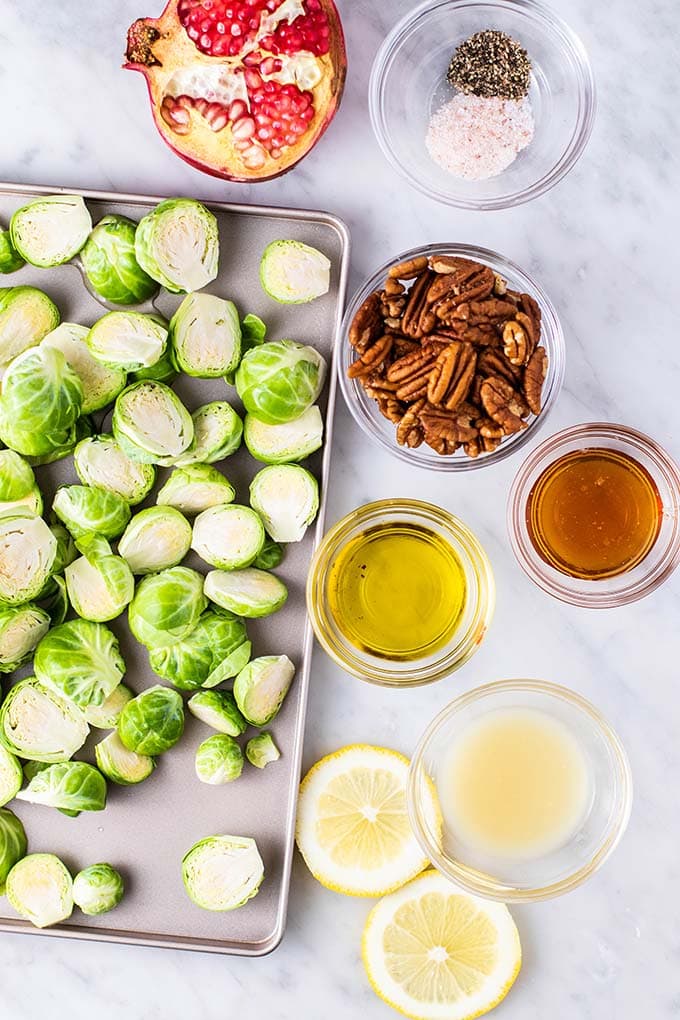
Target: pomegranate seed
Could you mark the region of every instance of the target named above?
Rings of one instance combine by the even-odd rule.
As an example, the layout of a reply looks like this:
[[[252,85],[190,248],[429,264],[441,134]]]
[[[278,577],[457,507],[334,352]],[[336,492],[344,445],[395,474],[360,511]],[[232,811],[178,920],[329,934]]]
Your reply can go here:
[[[209,105],[207,100],[203,98],[199,98],[194,101],[194,105],[196,109],[202,116]]]
[[[245,79],[248,89],[257,89],[262,85],[262,80],[260,76],[255,70],[247,69],[245,73]]]
[[[313,120],[315,113],[313,107],[307,107],[305,110],[301,111],[300,116],[303,120],[308,122]]]
[[[235,139],[249,139],[254,134],[256,126],[254,119],[247,117],[243,117],[234,124],[232,126],[232,134]]]
[[[242,158],[245,165],[250,169],[260,169],[264,164],[266,160],[266,156],[264,150],[259,146],[251,146],[250,148],[244,151]]]
[[[291,132],[285,136],[285,142],[287,146],[294,145],[297,141],[297,135]]]
[[[182,95],[177,97],[175,101],[177,105],[184,108],[189,109],[193,108],[195,104],[193,98],[186,95]]]
[[[263,88],[265,92],[270,94],[276,91],[276,87],[273,81],[268,81],[264,83]]]
[[[291,122],[290,126],[290,130],[297,135],[301,135],[305,133],[308,129],[308,125],[306,121],[300,118],[297,118]]]
[[[271,139],[271,148],[281,150],[285,144],[284,139],[278,136],[273,136]]]
[[[270,148],[270,156],[275,159],[279,159],[282,154],[281,150],[276,148],[272,148],[271,150]]]
[[[257,132],[257,136],[260,140],[264,141],[268,140],[272,138],[272,131],[270,127],[260,127]]]
[[[260,70],[262,74],[269,75],[273,74],[275,70],[275,66],[276,62],[274,57],[270,56],[263,61],[260,66]]]
[[[239,139],[235,140],[233,144],[236,149],[240,151],[244,151],[250,147],[252,143],[250,138],[245,139]]]
[[[177,124],[188,124],[190,120],[190,116],[189,111],[176,105],[168,109],[169,117]]]
[[[234,100],[229,107],[229,119],[233,121],[237,121],[246,114],[248,109],[246,103],[241,100]]]
[[[255,51],[246,55],[243,60],[243,64],[247,67],[258,67],[260,63],[261,59],[261,54]]]
[[[224,129],[228,122],[229,121],[228,112],[223,109],[221,114],[215,116],[209,123],[212,131],[216,133]]]

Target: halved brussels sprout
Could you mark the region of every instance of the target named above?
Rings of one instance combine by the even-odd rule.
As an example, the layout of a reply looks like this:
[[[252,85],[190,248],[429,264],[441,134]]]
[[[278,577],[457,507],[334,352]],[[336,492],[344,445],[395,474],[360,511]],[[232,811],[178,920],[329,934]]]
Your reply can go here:
[[[226,570],[242,568],[250,565],[262,549],[265,539],[264,527],[258,514],[250,508],[234,504],[227,504],[209,508],[196,517],[193,529],[192,548],[210,565]]]
[[[323,442],[323,420],[318,405],[312,405],[300,416],[291,422],[275,425],[267,425],[251,415],[246,415],[244,426],[244,441],[250,453],[256,459],[273,465],[301,461],[320,448]]]
[[[16,271],[22,268],[25,264],[23,259],[14,248],[11,239],[11,235],[9,230],[0,229],[0,274],[8,274]]]
[[[81,196],[61,194],[36,199],[17,210],[10,220],[10,231],[14,249],[29,263],[40,268],[48,268],[62,264],[73,258],[83,247],[92,228],[92,221],[88,210]]]
[[[224,459],[234,453],[240,447],[243,430],[243,423],[231,405],[225,401],[215,401],[197,408],[192,414],[194,430],[194,439],[189,449],[176,460],[176,465],[181,466],[198,463],[211,464]]]
[[[38,643],[50,628],[51,620],[47,612],[33,603],[0,609],[0,673],[11,673],[30,659]]]
[[[118,495],[132,506],[137,505],[146,497],[154,484],[156,476],[156,468],[151,464],[144,464],[129,457],[110,434],[103,434],[87,438],[78,443],[74,451],[74,467],[82,484],[96,488],[106,489]]]
[[[71,563],[78,557],[78,550],[75,542],[69,531],[60,522],[48,525],[57,542],[57,550],[52,570],[54,575],[60,573]]]
[[[82,555],[65,569],[65,577],[69,599],[75,612],[85,620],[96,622],[107,622],[119,616],[132,599],[135,585],[133,574],[126,560],[119,555],[114,555],[108,542],[98,536],[88,536],[79,543]]]
[[[245,749],[245,755],[248,761],[256,767],[261,769],[265,768],[267,764],[277,761],[281,756],[280,752],[269,732],[263,730],[263,732],[251,738],[247,743]]]
[[[203,613],[197,625],[185,639],[164,647],[149,649],[149,660],[151,668],[157,675],[183,690],[194,690],[204,687],[212,687],[237,674],[250,659],[251,646],[244,624],[231,614],[225,614],[209,611]]]
[[[77,874],[73,882],[73,901],[86,916],[96,916],[107,912],[115,908],[123,898],[124,892],[124,886],[122,875],[108,863],[97,863],[84,869]]]
[[[250,567],[239,570],[226,571],[222,570],[212,571],[205,576],[204,592],[211,601],[237,615],[248,618],[258,618],[267,616],[277,611],[285,604],[288,594],[285,584],[277,577],[269,572]]]
[[[240,711],[249,723],[256,726],[264,726],[270,723],[277,714],[289,689],[295,674],[295,667],[286,655],[279,656],[265,656],[254,659],[239,673],[234,682],[233,694]]]
[[[241,329],[238,312],[234,303],[212,294],[200,293],[190,293],[180,304],[170,322],[170,340],[177,366],[191,376],[202,378],[217,378],[234,370],[239,362],[241,354]]]
[[[29,456],[41,456],[50,454],[70,441],[73,427],[81,412],[83,400],[83,388],[80,378],[69,364],[61,351],[51,347],[42,345],[25,351],[12,361],[4,375],[0,400],[0,438],[12,449]]]
[[[279,566],[283,560],[285,553],[284,547],[279,543],[267,536],[265,540],[265,544],[253,563],[254,568],[265,570],[272,570]]]
[[[168,338],[168,329],[166,321],[156,316],[133,311],[112,311],[100,318],[91,328],[87,336],[87,344],[92,356],[104,364],[111,365],[126,373],[153,366],[161,359],[165,352]]]
[[[241,322],[241,357],[249,350],[254,347],[258,346],[264,342],[266,337],[267,327],[263,320],[253,313],[246,314]],[[235,369],[225,374],[225,379],[229,385],[234,385],[235,381]]]
[[[144,271],[171,292],[190,292],[199,290],[216,278],[218,270],[219,240],[217,219],[207,208],[197,201],[186,198],[175,198],[163,201],[142,219],[137,227],[135,238],[135,249],[137,261]]]
[[[7,876],[6,893],[9,903],[21,916],[27,918],[35,927],[42,928],[67,920],[73,912],[72,878],[62,861],[53,854],[41,853],[26,855],[16,863]]]
[[[152,380],[162,382],[169,386],[177,377],[179,373],[174,361],[171,348],[168,346],[162,357],[153,365],[146,368],[139,369],[131,373],[128,380],[130,384],[134,382],[146,380]]]
[[[227,911],[240,907],[257,894],[264,877],[264,866],[254,839],[247,837],[219,835],[202,839],[187,852],[182,863],[183,880],[188,896],[198,907],[213,911]]]
[[[314,403],[322,389],[326,367],[324,359],[314,348],[289,340],[265,343],[247,352],[242,359],[235,376],[236,388],[247,412],[267,424],[274,425],[290,421],[298,417]]]
[[[225,476],[217,469],[207,464],[194,464],[181,468],[175,468],[158,493],[157,504],[161,506],[171,506],[185,514],[194,516],[211,507],[232,502],[235,497],[235,489]]]
[[[147,574],[175,566],[183,560],[190,548],[192,536],[191,526],[183,515],[171,506],[157,506],[147,508],[134,515],[120,539],[118,549],[120,555],[124,557],[133,573],[138,574]]]
[[[190,447],[194,437],[194,427],[192,417],[174,392],[165,384],[152,380],[143,380],[128,387],[117,397],[113,414],[113,436],[128,455],[141,462],[165,465],[171,464]]]
[[[93,706],[101,706],[117,687],[125,672],[125,664],[121,654],[118,640],[111,630],[103,624],[80,619],[66,622],[54,628],[43,637],[36,650],[34,665],[36,676],[41,683],[51,688],[83,710]]]
[[[27,838],[22,822],[12,811],[3,807],[0,811],[0,895],[4,895],[7,876],[16,863],[24,857],[27,851]]]
[[[0,807],[6,804],[14,798],[21,788],[23,781],[23,770],[16,757],[0,743]]]
[[[13,753],[22,758],[49,763],[63,761],[70,758],[85,743],[89,730],[83,714],[75,705],[38,681],[35,677],[28,677],[20,681],[10,690],[0,708],[0,741]]]
[[[38,600],[39,607],[48,614],[52,626],[56,626],[64,622],[70,607],[65,582],[62,576],[53,575],[46,583],[40,593]]]
[[[209,785],[220,785],[233,781],[239,777],[243,769],[244,761],[243,754],[239,745],[233,738],[223,733],[217,733],[203,741],[197,748],[195,756],[195,771],[198,779],[202,782]]]
[[[53,511],[76,539],[90,533],[95,533],[107,539],[117,538],[123,532],[131,517],[130,506],[120,495],[109,490],[81,485],[64,485],[59,488],[55,494],[52,506]]]
[[[90,416],[83,415],[78,419],[73,427],[62,433],[51,433],[42,437],[43,441],[48,439],[54,444],[49,452],[38,455],[27,455],[26,459],[33,467],[49,464],[65,458],[72,454],[78,442],[85,438],[90,437],[94,434],[94,424]],[[25,444],[27,434],[24,429],[21,434],[21,442]],[[14,434],[18,435],[16,429]]]
[[[105,810],[107,789],[105,778],[95,767],[85,762],[77,761],[67,761],[48,765],[34,776],[26,788],[17,794],[17,798],[33,804],[37,804],[76,812]]]
[[[329,291],[331,262],[326,256],[316,249],[299,241],[291,240],[279,240],[270,243],[265,249],[260,264],[260,279],[264,291],[277,302],[288,304],[307,303]]]
[[[124,683],[119,683],[109,696],[99,705],[90,705],[84,710],[85,718],[90,726],[100,729],[115,729],[122,709],[133,696],[132,692]]]
[[[208,603],[203,591],[203,576],[193,569],[178,566],[144,577],[140,582],[128,611],[129,626],[135,638],[143,644],[152,649],[168,646],[187,637],[198,623],[201,615]]]
[[[191,697],[187,704],[188,709],[194,716],[219,733],[234,737],[240,736],[247,728],[248,724],[238,708],[231,692],[219,690],[205,690],[198,692]]]
[[[7,510],[0,514],[0,604],[19,605],[25,603],[39,595],[54,568],[58,544],[56,538],[44,520],[29,510],[20,508],[15,510]]]
[[[139,754],[152,756],[164,753],[177,743],[181,737],[184,729],[184,714],[182,698],[177,692],[168,688],[157,685],[147,689],[127,703],[120,716],[118,723],[118,734],[125,747]]]
[[[119,785],[136,785],[149,777],[155,768],[156,763],[153,757],[129,750],[122,742],[116,730],[95,745],[95,757],[100,771],[111,781]]]
[[[115,366],[104,364],[91,355],[86,339],[90,332],[88,328],[74,323],[63,322],[44,337],[40,344],[60,350],[68,363],[80,378],[83,389],[82,414],[89,414],[105,407],[114,400],[126,385],[126,374],[124,370]]]
[[[297,542],[302,540],[308,527],[315,519],[319,509],[319,492],[317,480],[309,471],[297,465],[285,464],[264,468],[255,475],[250,486],[250,503],[262,518],[268,532],[273,539],[280,542]]]
[[[34,472],[26,460],[13,450],[0,450],[0,513],[20,507],[26,507],[38,516],[42,513],[43,505],[42,497],[36,482]]]
[[[139,266],[135,254],[135,235],[137,224],[126,217],[117,215],[107,215],[101,219],[93,229],[80,253],[80,258],[88,281],[95,293],[105,300],[115,304],[124,305],[140,304],[153,296],[158,291],[158,284]]]
[[[0,288],[0,376],[4,372],[9,364],[22,352],[39,344],[43,337],[56,327],[60,320],[60,314],[56,306],[46,294],[34,287],[24,285],[10,288]]]

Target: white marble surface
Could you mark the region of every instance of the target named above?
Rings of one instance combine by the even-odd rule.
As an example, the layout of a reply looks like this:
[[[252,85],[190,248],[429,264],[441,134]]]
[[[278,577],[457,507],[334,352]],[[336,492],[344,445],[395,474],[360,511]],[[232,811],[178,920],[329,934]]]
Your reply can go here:
[[[353,284],[391,253],[422,242],[454,239],[487,245],[509,255],[539,278],[558,306],[568,343],[566,386],[544,435],[570,423],[600,419],[621,421],[649,432],[680,458],[680,364],[677,313],[670,294],[677,293],[679,212],[677,12],[673,0],[620,0],[612,5],[570,0],[557,3],[591,50],[601,102],[594,135],[584,157],[568,179],[536,203],[503,213],[469,214],[440,208],[407,187],[385,163],[370,133],[365,91],[373,54],[395,16],[409,8],[409,0],[340,0],[349,42],[350,76],[343,107],[325,139],[305,163],[283,180],[254,187],[230,186],[197,173],[173,157],[152,129],[142,78],[119,71],[125,29],[134,16],[157,13],[161,0],[75,0],[46,4],[37,0],[2,0],[0,24],[0,177],[8,180],[326,208],[344,216],[353,231]],[[608,865],[587,886],[562,899],[516,910],[526,957],[515,989],[494,1015],[505,1020],[545,1017],[551,1020],[670,1020],[680,1016],[680,811],[680,696],[678,684],[680,574],[653,596],[633,607],[598,613],[562,606],[533,587],[513,561],[504,530],[505,495],[518,460],[460,478],[431,476],[396,463],[365,442],[342,406],[338,410],[329,521],[372,497],[417,493],[455,511],[474,527],[490,553],[498,581],[498,609],[489,637],[478,655],[453,679],[419,692],[383,692],[346,677],[319,653],[315,655],[305,754],[307,764],[343,743],[366,740],[409,751],[426,722],[457,692],[493,678],[540,675],[570,685],[595,701],[617,727],[629,749],[637,798],[628,834]],[[359,960],[359,939],[368,903],[340,898],[316,885],[298,859],[295,865],[288,930],[281,948],[267,959],[251,960],[0,935],[0,1018],[29,1020],[41,1015],[57,1020],[165,1020],[169,1018],[301,1020],[362,1015],[367,1020],[387,1020],[391,1013],[369,990]]]

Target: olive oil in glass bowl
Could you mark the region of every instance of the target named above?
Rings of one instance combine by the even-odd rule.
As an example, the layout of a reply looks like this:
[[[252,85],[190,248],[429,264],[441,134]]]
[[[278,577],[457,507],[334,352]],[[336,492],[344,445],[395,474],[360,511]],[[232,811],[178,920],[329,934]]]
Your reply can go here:
[[[385,500],[365,505],[344,518],[327,533],[313,561],[307,587],[308,612],[317,638],[328,654],[344,669],[363,680],[388,686],[417,686],[443,678],[466,662],[482,641],[493,614],[495,589],[489,560],[477,539],[461,521],[439,507],[413,500]]]

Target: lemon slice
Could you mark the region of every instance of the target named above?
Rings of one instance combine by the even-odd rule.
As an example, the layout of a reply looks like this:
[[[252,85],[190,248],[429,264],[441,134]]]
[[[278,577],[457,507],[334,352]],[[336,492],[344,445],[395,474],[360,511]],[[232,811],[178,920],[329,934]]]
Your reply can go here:
[[[381,901],[370,912],[363,935],[362,956],[369,980],[376,994],[390,1006],[415,1020],[470,1020],[488,1012],[502,1001],[517,977],[521,964],[521,948],[517,929],[506,906],[465,894],[437,871],[429,870]]]
[[[351,745],[323,758],[308,772],[301,784],[296,836],[298,848],[315,878],[328,888],[353,896],[382,896],[400,887],[429,865],[412,833],[407,813],[406,788],[409,763],[407,758],[393,750],[367,745]],[[431,808],[434,829],[438,824],[438,811],[433,796]]]

